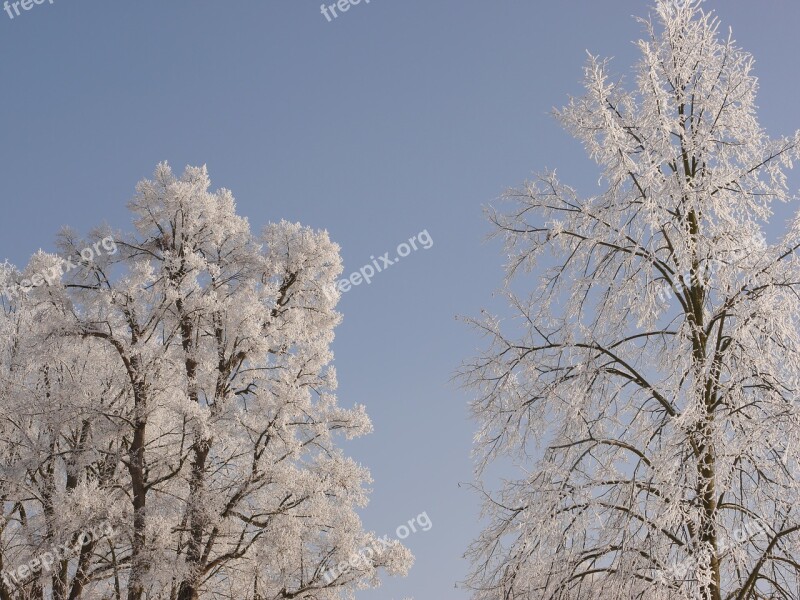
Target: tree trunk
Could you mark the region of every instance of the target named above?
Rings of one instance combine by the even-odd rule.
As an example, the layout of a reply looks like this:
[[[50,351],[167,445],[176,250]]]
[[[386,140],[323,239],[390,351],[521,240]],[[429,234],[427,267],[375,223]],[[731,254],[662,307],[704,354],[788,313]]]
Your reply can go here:
[[[146,411],[147,403],[145,385],[139,378],[140,367],[138,358],[134,356],[130,360],[132,372],[136,378],[133,383],[134,393],[134,428],[132,440],[128,453],[128,471],[131,478],[133,518],[133,536],[131,556],[131,567],[127,593],[127,600],[141,600],[144,592],[144,576],[149,569],[149,565],[144,556],[146,541],[146,497],[147,491],[145,465],[145,454],[147,419]]]
[[[197,431],[192,448],[192,460],[187,510],[188,511],[189,537],[186,558],[187,574],[179,586],[178,600],[198,600],[199,595],[198,589],[202,566],[202,545],[206,522],[202,505],[205,486],[206,464],[211,445],[210,441],[203,438],[201,433]],[[194,338],[194,327],[189,317],[185,314],[183,302],[179,299],[175,304],[180,316],[180,326],[182,338],[182,347],[185,354],[184,364],[187,380],[189,398],[193,404],[200,404],[196,383],[197,362],[194,356],[195,345]]]

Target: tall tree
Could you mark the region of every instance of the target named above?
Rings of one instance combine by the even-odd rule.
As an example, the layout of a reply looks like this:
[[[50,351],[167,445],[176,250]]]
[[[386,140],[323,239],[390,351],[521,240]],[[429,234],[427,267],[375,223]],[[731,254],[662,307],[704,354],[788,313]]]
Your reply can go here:
[[[652,20],[642,20],[646,33],[631,89],[609,75],[607,62],[591,56],[585,70],[585,93],[556,114],[600,167],[602,192],[586,198],[548,172],[506,196],[513,207],[489,214],[509,253],[507,295],[523,333],[512,336],[499,317],[472,322],[490,341],[484,354],[465,364],[461,376],[477,396],[471,406],[481,426],[477,437],[478,475],[499,459],[515,461],[524,474],[485,491],[488,525],[467,553],[473,563],[469,583],[478,599],[514,598],[543,599],[623,598],[729,600],[800,597],[798,441],[800,413],[796,401],[800,372],[800,217],[795,218],[782,238],[768,244],[763,233],[774,203],[798,200],[788,193],[784,172],[798,156],[799,135],[771,140],[756,120],[753,59],[719,32],[717,19],[694,0],[658,0]],[[534,269],[539,278],[529,293],[521,291],[521,275]]]

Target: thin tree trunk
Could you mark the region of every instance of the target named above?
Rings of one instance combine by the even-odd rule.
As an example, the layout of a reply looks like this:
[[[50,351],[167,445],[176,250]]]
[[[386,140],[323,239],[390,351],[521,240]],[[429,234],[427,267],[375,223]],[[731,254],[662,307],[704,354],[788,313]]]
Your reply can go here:
[[[698,431],[697,453],[698,487],[697,492],[702,508],[698,539],[700,545],[709,547],[711,551],[710,565],[711,571],[711,583],[701,587],[702,600],[721,600],[721,574],[717,548],[716,516],[717,508],[715,478],[715,469],[716,459],[713,438],[713,426],[715,406],[713,368],[705,377],[711,379],[703,380],[705,419]],[[687,316],[692,326],[694,369],[699,382],[705,372],[704,364],[706,360],[707,338],[704,328],[705,283],[700,272],[701,266],[697,256],[693,256],[690,287],[688,295],[690,311]],[[699,220],[694,210],[688,213],[689,233],[696,239],[699,235]],[[688,180],[695,176],[696,163],[693,159],[691,166],[684,152],[684,167]]]

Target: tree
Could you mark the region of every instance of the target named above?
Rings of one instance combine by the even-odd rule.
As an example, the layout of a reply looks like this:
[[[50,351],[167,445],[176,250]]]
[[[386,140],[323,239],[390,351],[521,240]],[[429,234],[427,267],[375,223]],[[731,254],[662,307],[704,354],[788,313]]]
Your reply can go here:
[[[197,600],[202,598],[255,600],[299,598],[332,599],[352,596],[354,589],[379,584],[378,569],[404,574],[414,559],[399,542],[377,545],[375,535],[364,531],[355,510],[366,503],[370,473],[342,453],[336,436],[356,437],[372,430],[363,406],[341,408],[334,395],[336,380],[330,347],[340,316],[335,310],[339,294],[329,292],[342,269],[337,247],[324,232],[285,222],[268,225],[260,237],[252,234],[247,220],[237,215],[230,191],[211,191],[206,168],[188,168],[180,178],[162,163],[151,180],[141,182],[130,205],[137,234],[112,237],[107,230],[97,230],[84,240],[67,231],[61,235],[60,250],[78,266],[51,283],[12,296],[1,324],[10,334],[2,346],[0,490],[6,526],[0,534],[0,557],[6,570],[28,562],[60,543],[75,544],[85,529],[103,522],[115,531],[60,557],[57,569],[39,569],[16,583],[0,583],[3,600],[30,598],[61,600],[87,598]],[[15,282],[58,267],[59,258],[40,252],[23,273],[6,272]],[[106,252],[87,261],[81,251],[111,240]]]
[[[637,45],[641,53],[631,90],[610,77],[607,62],[591,56],[585,69],[585,96],[573,100],[556,115],[599,165],[602,191],[586,198],[548,172],[505,195],[512,208],[488,212],[496,234],[504,238],[509,255],[506,294],[523,333],[513,336],[498,316],[471,321],[489,340],[484,354],[466,363],[459,376],[476,395],[471,407],[480,424],[476,442],[479,478],[488,465],[514,461],[523,474],[485,492],[486,528],[467,552],[473,566],[468,582],[476,598],[619,598],[733,600],[800,597],[798,445],[800,410],[795,400],[800,380],[800,262],[800,216],[794,218],[782,238],[769,244],[763,233],[775,202],[793,201],[784,173],[798,155],[800,135],[770,140],[756,119],[753,59],[720,33],[717,19],[693,0],[657,0],[654,20],[642,20],[647,34]],[[529,292],[519,291],[531,269],[539,276]]]

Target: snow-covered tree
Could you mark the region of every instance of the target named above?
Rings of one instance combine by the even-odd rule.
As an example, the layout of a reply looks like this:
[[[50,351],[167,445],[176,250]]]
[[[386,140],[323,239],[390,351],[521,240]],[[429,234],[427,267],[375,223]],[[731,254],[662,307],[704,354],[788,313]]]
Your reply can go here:
[[[522,475],[505,480],[497,490],[483,483],[487,526],[467,553],[473,565],[468,583],[477,599],[672,599],[733,600],[800,597],[800,512],[800,408],[797,395],[800,382],[800,215],[790,222],[781,239],[768,240],[765,231],[774,202],[796,202],[784,174],[798,155],[799,135],[771,140],[756,120],[753,59],[719,30],[717,19],[694,0],[659,0],[638,44],[641,55],[631,87],[610,75],[607,62],[591,56],[585,70],[585,95],[572,100],[556,115],[599,165],[601,192],[586,198],[548,172],[506,195],[511,207],[490,211],[490,217],[509,254],[506,291],[520,334],[494,316],[472,322],[489,339],[485,352],[463,366],[463,381],[476,395],[471,407],[481,426],[476,438],[479,480],[485,481],[487,465],[514,463]],[[525,290],[525,274],[535,272],[536,284]]]
[[[352,438],[372,430],[363,407],[342,408],[334,395],[336,380],[330,347],[340,316],[334,309],[339,296],[329,292],[341,270],[338,248],[325,233],[287,222],[273,223],[255,237],[228,190],[211,191],[206,168],[188,168],[179,178],[163,163],[152,180],[141,181],[130,205],[137,233],[112,237],[102,229],[82,240],[66,230],[59,241],[62,255],[75,258],[76,267],[51,284],[35,287],[8,302],[0,327],[11,334],[0,345],[0,434],[0,484],[5,518],[0,535],[0,563],[6,571],[27,563],[56,544],[73,543],[88,527],[106,523],[114,532],[59,558],[60,568],[38,569],[23,580],[0,582],[1,598],[154,600],[350,598],[356,588],[379,585],[378,568],[404,575],[414,559],[400,543],[375,545],[376,536],[363,530],[356,511],[367,502],[369,472],[342,453],[335,440],[339,434]],[[60,259],[39,252],[21,275],[6,268],[4,276],[16,281],[56,268]],[[114,239],[107,252],[87,262],[80,251]],[[365,557],[363,548],[378,547]]]

